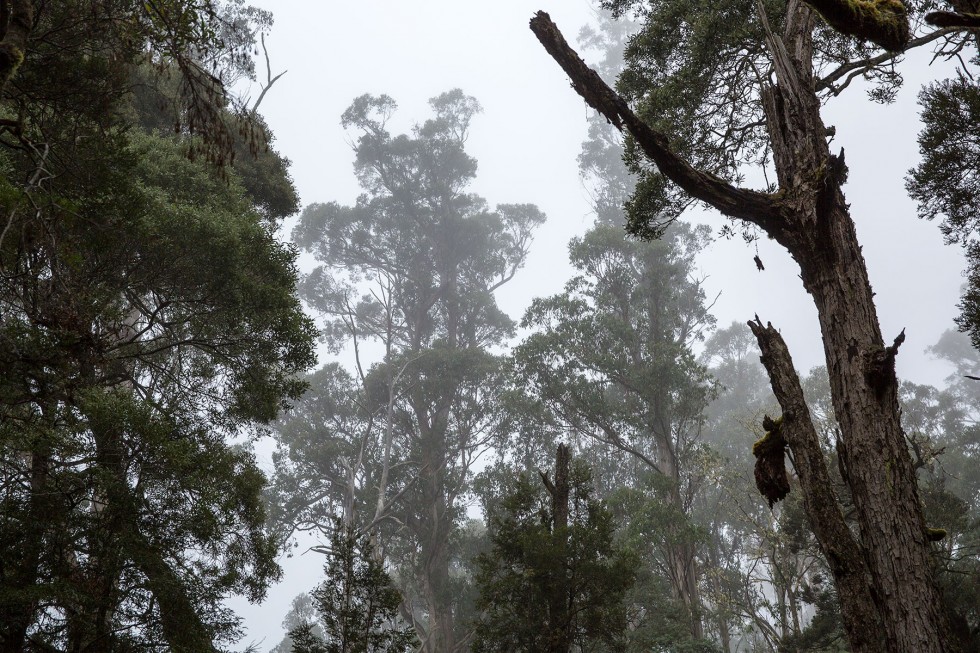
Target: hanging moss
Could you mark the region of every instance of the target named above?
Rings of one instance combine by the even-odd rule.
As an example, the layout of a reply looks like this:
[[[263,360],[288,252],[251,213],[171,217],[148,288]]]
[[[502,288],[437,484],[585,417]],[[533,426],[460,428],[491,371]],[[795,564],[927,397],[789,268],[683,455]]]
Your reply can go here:
[[[23,62],[25,56],[23,49],[15,45],[3,43],[0,46],[0,88],[3,88],[9,80],[13,77],[17,70]]]
[[[785,465],[786,442],[781,432],[782,418],[771,419],[767,414],[763,420],[763,428],[766,429],[765,435],[753,444],[752,453],[756,458],[756,462],[754,474],[757,487],[762,495],[767,499],[770,509],[777,502],[786,497],[790,490],[789,480]]]

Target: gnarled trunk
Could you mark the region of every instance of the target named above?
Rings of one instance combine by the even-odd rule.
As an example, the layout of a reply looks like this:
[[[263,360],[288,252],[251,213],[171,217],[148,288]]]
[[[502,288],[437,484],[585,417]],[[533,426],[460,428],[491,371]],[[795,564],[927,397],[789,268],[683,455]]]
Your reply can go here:
[[[788,191],[784,225],[769,232],[786,247],[800,266],[804,287],[811,295],[818,312],[834,408],[842,433],[840,455],[857,512],[860,548],[871,576],[871,596],[884,627],[884,651],[947,651],[940,596],[933,580],[916,480],[900,418],[894,360],[902,335],[889,347],[884,347],[866,266],[841,188],[847,174],[842,155],[830,155],[810,67],[812,10],[791,1],[783,40],[770,35],[770,46],[776,65],[778,85],[766,90],[763,100],[780,186]],[[848,635],[853,639],[866,638],[865,624],[852,624]],[[813,483],[801,474],[801,483]]]
[[[892,653],[939,653],[952,650],[941,606],[941,596],[933,578],[915,476],[900,421],[894,360],[902,335],[888,348],[883,343],[865,263],[841,188],[847,175],[842,156],[830,155],[811,71],[813,12],[795,0],[790,0],[783,35],[769,34],[767,40],[778,82],[763,90],[763,103],[780,190],[772,194],[738,188],[711,174],[695,169],[671,150],[667,137],[649,126],[572,51],[548,16],[540,11],[530,25],[541,42],[572,79],[576,92],[620,129],[627,129],[651,161],[681,188],[729,216],[754,223],[785,247],[800,265],[804,287],[811,294],[818,311],[834,405],[842,434],[841,458],[856,509],[859,532],[856,538],[849,530],[830,487],[819,444],[788,350],[776,330],[757,321],[750,323],[762,349],[764,362],[783,413],[785,438],[793,452],[807,513],[838,588],[845,628],[853,651]]]

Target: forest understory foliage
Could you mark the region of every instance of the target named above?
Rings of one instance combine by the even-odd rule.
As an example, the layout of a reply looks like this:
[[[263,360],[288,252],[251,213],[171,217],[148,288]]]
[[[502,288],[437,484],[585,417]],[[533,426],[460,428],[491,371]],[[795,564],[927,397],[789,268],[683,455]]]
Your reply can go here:
[[[243,623],[225,601],[237,595],[259,603],[280,575],[278,560],[304,534],[315,536],[324,574],[294,601],[275,653],[452,653],[501,651],[735,653],[980,651],[980,382],[980,246],[976,240],[980,186],[980,94],[976,80],[978,5],[879,1],[611,0],[575,43],[598,59],[589,69],[546,14],[535,15],[531,28],[594,111],[578,162],[596,214],[594,223],[566,246],[573,273],[561,290],[511,317],[498,306],[498,291],[520,278],[545,214],[532,203],[494,204],[472,192],[478,161],[466,150],[483,108],[461,89],[446,89],[406,134],[391,129],[398,103],[387,95],[361,95],[340,117],[354,150],[357,200],[300,205],[288,166],[258,108],[277,76],[259,82],[254,60],[273,15],[237,0],[0,2],[0,652],[240,651]],[[832,153],[820,109],[863,76],[871,101],[892,102],[901,83],[900,54],[922,46],[961,63],[957,73],[922,89],[921,161],[909,161],[908,190],[950,243],[964,246],[968,266],[959,319],[929,350],[955,370],[942,388],[899,380],[894,367],[904,336],[884,341],[847,202],[844,152]],[[777,329],[761,320],[719,326],[697,265],[716,238],[741,234],[749,242],[766,234],[791,253],[818,311],[827,364],[801,374]],[[689,223],[685,211],[699,203],[729,218],[714,227]],[[252,449],[262,435],[276,446],[267,475]],[[747,171],[763,169],[773,182],[763,190],[739,187]],[[251,82],[261,89],[251,104],[231,90]],[[315,369],[317,338],[332,357]],[[295,214],[289,243],[280,229]],[[316,262],[301,273],[299,253]]]

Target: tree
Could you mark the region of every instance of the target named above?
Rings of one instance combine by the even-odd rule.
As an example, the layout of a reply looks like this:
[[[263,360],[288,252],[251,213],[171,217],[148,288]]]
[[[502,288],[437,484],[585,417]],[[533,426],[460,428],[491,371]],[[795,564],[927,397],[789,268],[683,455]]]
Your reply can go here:
[[[980,87],[967,71],[959,71],[958,77],[931,84],[920,93],[924,128],[918,139],[922,160],[910,173],[906,181],[909,192],[919,203],[919,217],[930,220],[941,218],[940,228],[947,244],[960,243],[966,251],[968,281],[960,305],[960,316],[956,319],[960,329],[970,334],[974,347],[980,344],[980,245],[976,237],[980,225],[973,209],[980,198]],[[971,63],[980,63],[980,54],[975,52]]]
[[[547,15],[539,11],[530,25],[542,44],[572,79],[574,88],[594,108],[631,137],[626,152],[642,179],[630,203],[630,232],[652,237],[677,215],[677,198],[698,200],[778,241],[800,265],[802,284],[814,299],[821,327],[834,407],[843,434],[837,448],[856,509],[858,533],[850,531],[830,487],[827,468],[790,354],[777,330],[759,320],[750,321],[781,410],[784,438],[793,456],[806,510],[834,577],[848,639],[854,651],[948,651],[952,646],[930,560],[930,550],[915,475],[901,423],[894,361],[905,334],[886,347],[880,330],[867,271],[843,192],[847,169],[842,155],[830,152],[820,112],[820,97],[839,92],[856,70],[879,78],[878,97],[886,100],[897,81],[885,66],[895,54],[874,55],[865,47],[822,28],[817,12],[795,0],[782,11],[746,1],[718,4],[622,1],[606,3],[620,14],[636,8],[645,25],[627,50],[628,68],[618,83],[625,98],[608,87],[572,50]],[[775,169],[777,184],[760,192],[735,186],[740,165],[762,161]],[[911,41],[917,46],[941,37],[942,29]]]
[[[167,56],[145,42],[150,25],[139,20],[153,3],[118,4],[38,3],[31,28],[36,31],[14,81],[4,87],[0,158],[3,162],[4,225],[0,231],[0,523],[0,650],[117,651],[166,647],[175,651],[212,651],[237,635],[238,621],[222,602],[232,592],[258,600],[278,573],[275,542],[265,530],[260,492],[265,480],[248,448],[231,442],[269,419],[304,388],[296,376],[313,362],[313,331],[296,298],[294,253],[272,235],[278,215],[260,215],[261,197],[250,194],[234,172],[186,155],[206,143],[186,132],[168,136],[139,130],[139,110],[129,86],[153,50],[161,67],[227,56],[212,33],[220,18],[205,14],[170,44],[181,48]],[[169,2],[173,17],[191,6]],[[214,97],[214,110],[230,111],[226,101]]]
[[[490,351],[513,332],[513,323],[497,306],[493,292],[511,280],[525,261],[532,231],[545,217],[532,205],[499,205],[492,211],[483,199],[465,191],[476,173],[476,162],[464,151],[471,120],[480,109],[476,101],[455,89],[430,100],[435,115],[408,134],[391,135],[385,123],[397,106],[390,97],[359,96],[343,115],[342,124],[357,131],[355,171],[365,192],[353,206],[320,203],[306,208],[293,234],[298,246],[314,255],[320,264],[302,285],[305,298],[325,317],[325,337],[336,344],[374,339],[383,343],[384,357],[376,366],[358,373],[364,400],[360,423],[375,425],[359,434],[374,443],[366,449],[378,457],[370,464],[379,472],[364,489],[374,496],[377,509],[357,523],[359,528],[403,526],[398,535],[387,540],[385,552],[401,569],[400,585],[425,651],[452,652],[466,645],[455,621],[456,606],[452,596],[453,537],[464,517],[462,498],[469,485],[474,457],[485,448],[497,419],[496,398],[502,388],[501,359]],[[399,456],[402,484],[396,487],[391,454]],[[289,453],[294,464],[304,460],[303,443]]]
[[[696,363],[690,347],[714,321],[708,313],[700,284],[690,279],[693,257],[705,246],[706,232],[677,224],[663,240],[652,242],[626,241],[617,227],[601,224],[570,244],[570,258],[580,274],[568,282],[564,294],[533,301],[521,326],[538,329],[514,350],[514,366],[519,386],[530,387],[565,429],[591,438],[632,458],[632,464],[619,464],[619,476],[601,479],[606,486],[637,484],[622,476],[623,472],[639,478],[644,467],[663,478],[650,500],[668,505],[673,518],[661,521],[660,556],[675,596],[688,612],[691,635],[698,639],[702,634],[695,544],[686,525],[697,483],[688,470],[699,449],[700,425],[713,387],[704,369]]]
[[[286,633],[282,640],[275,647],[271,649],[269,653],[291,653],[293,649],[293,641],[289,633],[306,624],[313,623],[316,618],[316,611],[313,604],[313,599],[310,594],[304,592],[294,597],[290,609],[282,622],[282,626]],[[322,627],[314,623],[311,629],[310,633],[322,639],[323,633]]]
[[[327,581],[313,592],[313,604],[319,618],[319,623],[308,622],[290,631],[289,635],[294,653],[404,653],[415,650],[416,638],[411,628],[397,616],[402,598],[378,559],[367,536],[358,536],[353,527],[340,526],[331,539],[331,548],[325,570]]]
[[[553,478],[541,471],[541,486],[528,475],[519,476],[509,495],[488,515],[491,549],[478,558],[479,606],[485,613],[477,628],[473,650],[479,652],[497,651],[567,653],[573,650],[588,650],[599,643],[611,650],[624,650],[624,634],[628,623],[625,596],[633,582],[632,557],[615,543],[613,514],[600,502],[594,499],[590,470],[579,462],[572,463],[568,446],[558,445]]]

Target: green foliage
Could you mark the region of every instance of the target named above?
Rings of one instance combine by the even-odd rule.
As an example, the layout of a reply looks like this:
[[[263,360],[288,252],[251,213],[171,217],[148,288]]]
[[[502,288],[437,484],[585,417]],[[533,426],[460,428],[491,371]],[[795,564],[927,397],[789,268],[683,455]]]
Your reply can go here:
[[[961,312],[956,322],[962,330],[970,334],[974,346],[980,345],[980,246],[975,235],[980,225],[975,208],[980,200],[980,88],[975,81],[962,73],[956,78],[934,83],[925,88],[920,95],[924,128],[918,137],[922,161],[910,172],[907,182],[909,193],[919,202],[919,216],[929,220],[941,218],[940,228],[947,243],[962,243],[966,252],[968,267],[968,282],[959,307]]]
[[[357,143],[356,173],[366,193],[350,208],[331,203],[307,206],[293,234],[294,242],[317,257],[321,264],[306,280],[303,293],[316,309],[333,318],[323,336],[332,344],[350,336],[340,317],[346,314],[349,301],[366,336],[383,337],[384,330],[377,320],[386,310],[369,294],[356,301],[356,284],[364,280],[389,282],[393,294],[388,301],[402,325],[393,331],[399,345],[414,350],[444,338],[450,347],[496,345],[512,333],[513,323],[498,308],[491,292],[508,281],[524,263],[533,229],[544,222],[544,215],[533,205],[500,205],[492,212],[481,197],[464,192],[476,173],[476,161],[464,151],[464,139],[479,105],[456,89],[431,100],[435,117],[416,127],[412,135],[391,136],[384,127],[396,104],[389,96],[357,98],[344,115],[344,125],[361,130]],[[413,306],[430,306],[426,311],[409,310]]]
[[[956,78],[932,83],[921,92],[919,98],[925,127],[918,137],[922,162],[910,172],[907,184],[910,193],[919,203],[919,217],[930,220],[942,218],[941,230],[948,242],[970,242],[977,229],[978,217],[972,209],[980,193],[980,137],[980,86],[963,74]]]
[[[368,537],[358,537],[351,528],[339,527],[331,540],[331,549],[325,571],[328,580],[312,593],[313,603],[319,621],[306,623],[290,631],[289,636],[292,640],[292,650],[296,653],[397,653],[415,650],[417,643],[414,633],[397,615],[401,597],[376,555]]]
[[[0,502],[0,644],[14,651],[30,646],[59,649],[211,651],[239,636],[238,620],[222,603],[232,593],[258,601],[278,574],[276,539],[266,532],[260,495],[265,479],[246,447],[231,444],[271,418],[305,387],[296,376],[312,364],[314,331],[295,297],[295,252],[275,239],[270,223],[257,210],[262,204],[232,172],[186,156],[191,151],[223,146],[221,127],[206,121],[187,98],[169,97],[202,135],[144,133],[130,84],[150,52],[160,66],[180,68],[183,84],[209,66],[230,65],[255,37],[248,22],[226,25],[210,3],[118,3],[93,9],[88,3],[64,2],[39,5],[34,38],[15,84],[4,89],[3,116],[17,119],[17,127],[3,126],[1,202],[6,210],[0,254],[0,474],[5,492]],[[199,97],[215,111],[229,111],[226,96]],[[284,167],[270,184],[289,185]],[[196,68],[184,70],[193,51]]]
[[[581,650],[591,650],[599,644],[612,651],[624,650],[628,615],[625,598],[633,582],[635,559],[614,541],[615,522],[609,510],[593,497],[594,491],[589,468],[575,460],[569,475],[570,494],[568,528],[555,528],[553,503],[541,483],[527,474],[516,477],[507,496],[488,516],[491,549],[477,558],[480,593],[478,604],[484,615],[477,627],[473,650],[478,652],[501,651],[526,652],[553,650],[554,642],[566,632],[570,633],[570,641]],[[568,608],[564,615],[550,614],[548,608],[559,591],[558,602]]]
[[[671,148],[699,169],[735,182],[741,181],[745,166],[764,166],[770,163],[769,139],[762,114],[761,91],[768,82],[774,65],[765,45],[765,32],[758,14],[759,3],[752,0],[679,0],[643,2],[636,0],[606,0],[601,4],[615,16],[633,19],[640,26],[625,47],[625,66],[616,88],[635,108],[640,118],[669,137]],[[903,80],[886,59],[877,63],[869,60],[876,54],[875,48],[842,35],[820,22],[814,33],[813,59],[817,92],[825,98],[838,94],[848,82],[835,72],[858,68],[873,85],[869,95],[877,101],[890,102]],[[690,198],[646,161],[634,142],[626,138],[625,158],[631,171],[638,176],[637,187],[627,205],[629,232],[643,238],[655,238],[692,203]],[[762,3],[774,32],[781,33],[785,3],[767,1]],[[933,5],[926,0],[911,3],[908,13],[914,25]],[[755,235],[748,230],[742,234],[750,239]]]
[[[570,258],[581,274],[569,281],[563,294],[533,301],[521,325],[540,329],[514,349],[514,368],[520,386],[531,387],[546,404],[559,422],[648,458],[670,477],[676,474],[679,462],[691,451],[703,409],[712,393],[711,381],[689,348],[714,321],[705,308],[703,290],[689,278],[693,256],[705,245],[705,232],[677,226],[665,240],[645,243],[625,239],[620,229],[602,224],[570,244]]]

